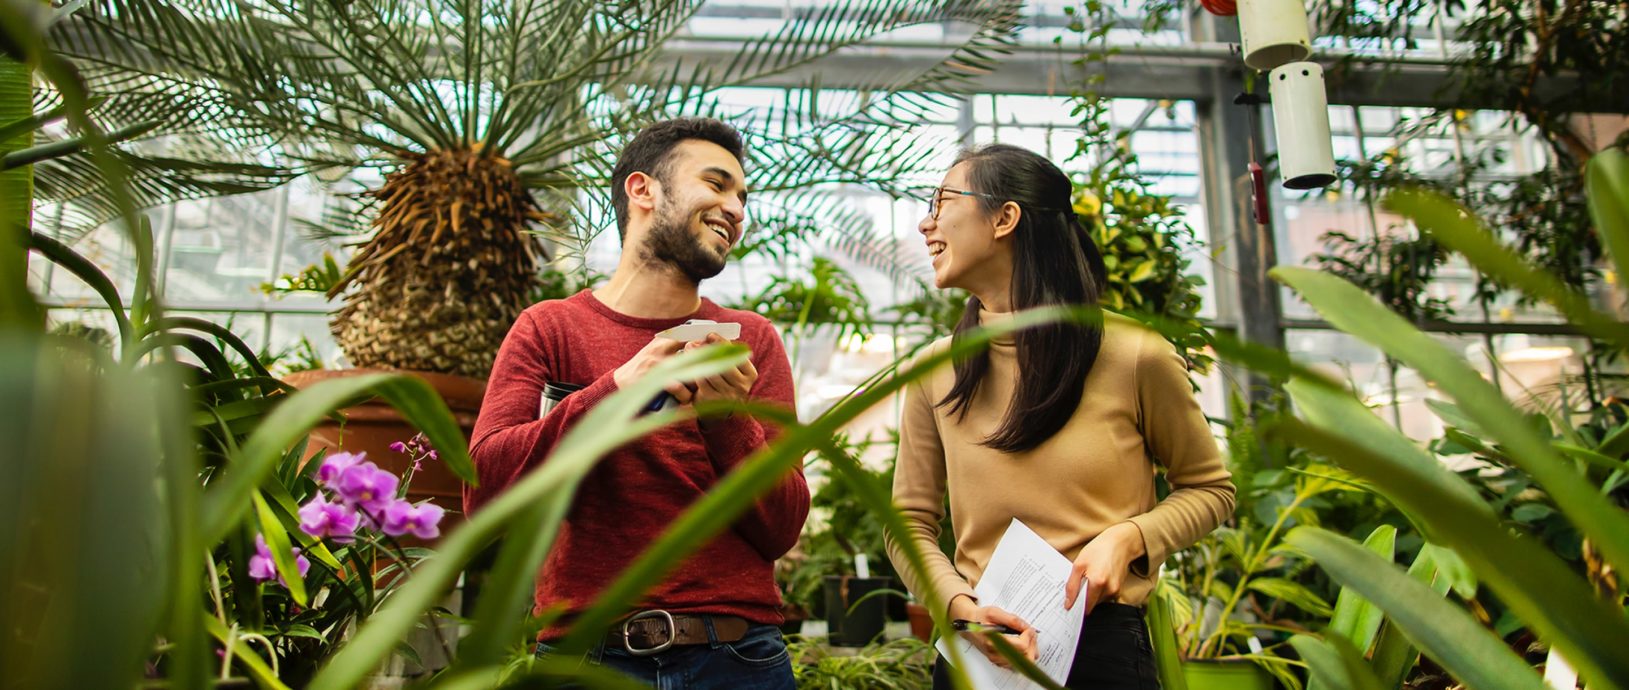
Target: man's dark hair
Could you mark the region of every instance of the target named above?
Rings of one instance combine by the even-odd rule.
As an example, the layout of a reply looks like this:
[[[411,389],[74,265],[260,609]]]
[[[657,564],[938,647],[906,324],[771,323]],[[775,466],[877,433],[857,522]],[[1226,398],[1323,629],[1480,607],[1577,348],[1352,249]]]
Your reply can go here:
[[[741,134],[734,127],[719,120],[710,118],[676,118],[655,123],[641,130],[621,153],[612,173],[612,200],[620,238],[625,239],[629,217],[625,181],[634,172],[644,172],[664,184],[668,184],[673,150],[684,140],[699,140],[716,144],[729,152],[740,162],[744,157],[744,144]]]

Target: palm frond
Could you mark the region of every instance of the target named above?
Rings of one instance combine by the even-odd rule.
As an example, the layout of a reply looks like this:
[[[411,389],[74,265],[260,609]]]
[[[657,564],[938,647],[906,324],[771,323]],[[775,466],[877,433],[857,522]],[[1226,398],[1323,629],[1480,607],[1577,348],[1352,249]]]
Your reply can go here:
[[[117,155],[128,171],[128,191],[137,206],[143,208],[184,200],[225,196],[261,191],[287,184],[294,177],[287,169],[251,163],[230,164],[217,160],[209,161],[167,156],[135,156],[120,151]],[[86,152],[38,163],[35,167],[35,195],[38,202],[60,205],[60,219],[54,233],[59,239],[71,243],[120,214],[115,198],[108,188],[99,167]]]

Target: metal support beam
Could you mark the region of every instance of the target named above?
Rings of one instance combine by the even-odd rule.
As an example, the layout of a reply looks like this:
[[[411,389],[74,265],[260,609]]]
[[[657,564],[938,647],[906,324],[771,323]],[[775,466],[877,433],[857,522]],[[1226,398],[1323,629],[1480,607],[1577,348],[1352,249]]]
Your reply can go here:
[[[1196,103],[1197,129],[1200,145],[1202,177],[1210,182],[1204,186],[1205,209],[1211,241],[1223,247],[1222,261],[1216,283],[1219,317],[1239,324],[1238,335],[1247,342],[1283,349],[1285,335],[1280,325],[1279,290],[1266,274],[1276,264],[1276,249],[1271,226],[1256,224],[1252,214],[1248,165],[1251,161],[1250,142],[1261,142],[1263,131],[1259,121],[1253,122],[1246,107],[1232,104],[1234,96],[1243,91],[1243,64],[1209,69],[1206,75],[1209,96]],[[1243,387],[1242,393],[1249,402],[1264,401],[1273,394],[1265,379],[1235,371],[1228,379]],[[1239,37],[1236,23],[1220,21],[1208,14],[1196,20],[1196,29],[1207,33],[1210,40],[1234,41]]]
[[[1207,15],[1195,23],[1216,25],[1217,32],[1207,35],[1195,32],[1196,42],[1179,45],[1115,45],[1116,53],[1090,67],[1107,75],[1099,90],[1106,97],[1203,101],[1213,96],[1209,74],[1217,70],[1245,69],[1232,49],[1239,41],[1236,21]],[[1438,57],[1412,56],[1381,57],[1336,49],[1321,49],[1311,58],[1324,66],[1330,104],[1481,109],[1508,109],[1508,104],[1491,101],[1472,101],[1458,95],[1451,60]],[[757,82],[753,86],[794,88],[806,86],[817,71],[823,88],[843,88],[842,75],[918,75],[950,54],[951,47],[938,41],[873,41]],[[1081,54],[1074,46],[1017,45],[990,72],[972,77],[971,90],[980,94],[1067,95],[1085,80],[1085,70],[1074,62]],[[743,40],[738,37],[691,36],[676,37],[663,45],[664,55],[656,61],[660,69],[671,69],[676,63],[727,65],[739,53]],[[1543,78],[1535,87],[1537,94],[1576,92],[1577,75],[1560,74]],[[1629,113],[1629,99],[1592,104],[1591,111],[1606,113]]]

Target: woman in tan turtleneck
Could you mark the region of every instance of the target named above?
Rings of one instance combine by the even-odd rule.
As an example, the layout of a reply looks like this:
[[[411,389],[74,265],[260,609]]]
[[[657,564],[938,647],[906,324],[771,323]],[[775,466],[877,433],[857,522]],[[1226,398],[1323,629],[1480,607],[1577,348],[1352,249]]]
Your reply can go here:
[[[972,591],[1010,520],[1018,518],[1075,563],[1068,590],[1058,593],[1059,607],[1076,600],[1081,583],[1087,583],[1087,615],[1067,684],[1071,688],[1151,690],[1158,687],[1142,609],[1165,557],[1192,544],[1231,515],[1235,489],[1186,376],[1182,359],[1168,342],[1111,314],[1098,327],[1061,324],[1027,329],[995,342],[986,353],[938,370],[907,387],[893,494],[910,527],[910,536],[929,557],[925,572],[912,569],[895,542],[888,543],[891,560],[917,598],[932,588],[949,607],[950,618],[1005,625],[1023,632],[1010,640],[1034,659],[1037,633],[1015,615],[978,602]],[[937,288],[963,288],[973,293],[956,333],[1006,318],[1014,311],[1047,304],[1095,305],[1104,286],[1103,258],[1071,209],[1071,182],[1054,164],[1026,149],[997,144],[962,152],[930,200],[929,214],[919,225],[931,255]],[[954,563],[936,546],[947,493],[956,542]],[[1164,467],[1172,492],[1159,501],[1154,488],[1155,463]],[[982,636],[972,639],[994,663],[1006,665]],[[949,687],[942,658],[935,667],[934,686]],[[955,336],[933,344],[932,352],[949,346]]]

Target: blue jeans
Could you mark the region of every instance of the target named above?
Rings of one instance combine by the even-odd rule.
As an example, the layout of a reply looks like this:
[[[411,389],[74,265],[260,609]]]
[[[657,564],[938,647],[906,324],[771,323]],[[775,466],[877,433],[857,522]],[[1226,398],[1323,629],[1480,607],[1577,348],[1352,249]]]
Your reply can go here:
[[[588,661],[620,672],[658,690],[795,690],[796,685],[786,644],[778,627],[770,625],[753,625],[739,641],[675,646],[651,656],[635,656],[619,646],[597,645],[587,656]],[[552,653],[554,648],[539,642],[536,652],[540,656]]]

